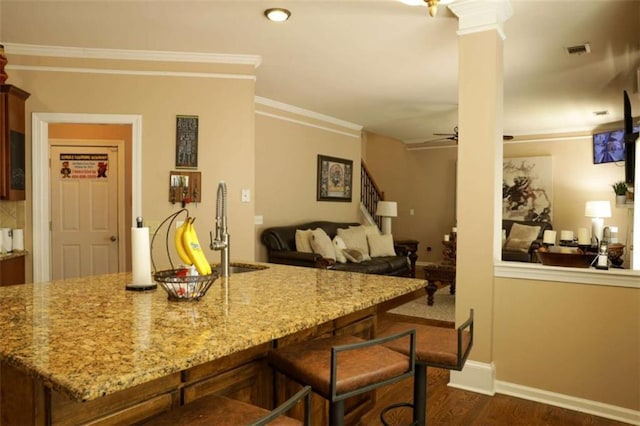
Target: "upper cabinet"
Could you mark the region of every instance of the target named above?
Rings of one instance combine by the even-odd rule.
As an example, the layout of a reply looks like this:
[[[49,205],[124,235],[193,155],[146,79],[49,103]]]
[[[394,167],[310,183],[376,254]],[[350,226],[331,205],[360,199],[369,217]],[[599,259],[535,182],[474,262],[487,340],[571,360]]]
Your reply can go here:
[[[25,102],[30,94],[15,86],[6,84],[1,84],[0,90],[0,200],[25,200],[26,173],[25,152]]]

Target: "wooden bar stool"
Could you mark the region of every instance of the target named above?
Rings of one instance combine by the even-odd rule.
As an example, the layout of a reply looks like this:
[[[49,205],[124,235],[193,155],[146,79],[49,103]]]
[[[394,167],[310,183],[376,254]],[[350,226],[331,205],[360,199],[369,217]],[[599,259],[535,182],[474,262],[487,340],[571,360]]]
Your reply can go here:
[[[216,395],[209,395],[198,399],[190,403],[153,418],[143,423],[143,425],[164,426],[208,426],[212,425],[221,426],[240,426],[244,425],[259,426],[267,425],[280,426],[293,426],[310,425],[311,414],[310,410],[311,394],[311,387],[307,386],[272,411],[236,400]],[[305,417],[304,423],[292,418],[284,416],[285,412],[297,405],[303,398]]]
[[[382,336],[393,335],[408,329],[414,329],[416,333],[416,370],[414,380],[414,399],[413,404],[407,403],[394,404],[384,409],[381,413],[381,420],[384,425],[388,425],[384,417],[388,411],[402,406],[413,406],[414,424],[421,426],[426,424],[427,374],[427,366],[459,371],[463,368],[473,344],[473,309],[471,309],[469,318],[456,329],[452,329],[418,324],[397,322],[383,331]],[[384,345],[406,355],[405,341],[395,340]]]
[[[415,332],[411,330],[403,330],[402,332],[375,339],[366,340],[353,336],[341,335],[304,342],[270,350],[268,354],[268,360],[275,369],[298,383],[311,386],[314,391],[330,402],[329,421],[331,426],[345,425],[345,400],[350,397],[364,393],[385,385],[413,376],[415,365]],[[402,339],[404,343],[403,353],[385,347],[384,344]]]

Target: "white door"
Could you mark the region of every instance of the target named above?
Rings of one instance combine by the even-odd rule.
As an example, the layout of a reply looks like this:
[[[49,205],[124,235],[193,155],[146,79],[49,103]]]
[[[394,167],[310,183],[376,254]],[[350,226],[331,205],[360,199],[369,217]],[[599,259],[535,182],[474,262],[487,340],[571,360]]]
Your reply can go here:
[[[51,213],[51,256],[53,280],[119,272],[118,202],[118,148],[97,146],[69,146],[51,145],[50,151]]]

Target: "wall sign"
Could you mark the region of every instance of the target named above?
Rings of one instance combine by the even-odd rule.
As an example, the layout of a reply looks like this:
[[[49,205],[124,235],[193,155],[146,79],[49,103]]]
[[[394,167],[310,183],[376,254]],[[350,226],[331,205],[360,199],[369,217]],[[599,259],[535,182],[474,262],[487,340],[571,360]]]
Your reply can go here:
[[[76,154],[59,154],[60,178],[63,179],[108,179],[108,154],[86,154],[78,153]]]
[[[197,168],[198,162],[198,116],[194,116],[178,115],[176,122],[176,168]]]

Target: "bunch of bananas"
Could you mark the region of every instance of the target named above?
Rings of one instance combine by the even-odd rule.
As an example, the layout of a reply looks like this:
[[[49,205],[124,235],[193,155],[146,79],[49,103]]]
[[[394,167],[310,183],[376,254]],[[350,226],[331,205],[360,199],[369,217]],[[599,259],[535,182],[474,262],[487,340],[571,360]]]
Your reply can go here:
[[[178,228],[176,229],[175,238],[175,247],[178,254],[183,263],[189,266],[194,265],[200,275],[208,275],[212,273],[211,267],[200,245],[193,223],[196,218],[187,217],[183,224]]]

